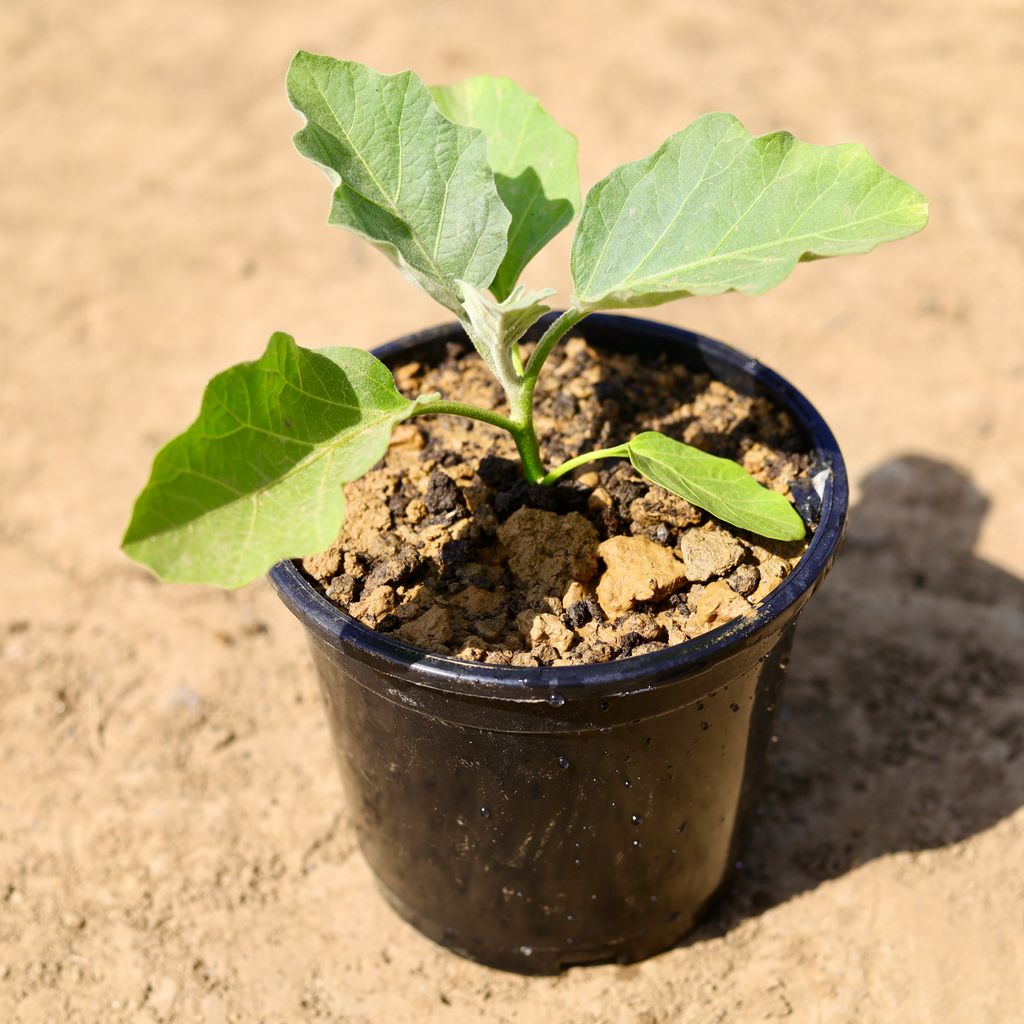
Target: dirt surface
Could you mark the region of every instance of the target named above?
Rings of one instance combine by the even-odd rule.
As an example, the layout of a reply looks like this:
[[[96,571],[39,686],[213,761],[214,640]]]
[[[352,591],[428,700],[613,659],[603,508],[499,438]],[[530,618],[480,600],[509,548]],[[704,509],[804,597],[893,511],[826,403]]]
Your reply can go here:
[[[1021,1020],[1020,979],[1024,971],[1024,493],[1019,428],[1024,371],[1021,8],[1009,0],[830,3],[446,3],[37,3],[15,0],[0,9],[4,57],[0,237],[2,256],[0,514],[0,1021],[48,1022],[463,1022],[673,1024],[775,1020],[818,1022],[1008,1022]],[[767,795],[736,886],[698,932],[673,951],[638,966],[574,970],[559,979],[518,979],[466,963],[424,940],[385,907],[355,849],[301,630],[262,583],[235,594],[159,586],[118,554],[117,541],[155,448],[195,416],[202,384],[223,365],[258,355],[272,329],[289,329],[303,345],[370,344],[440,320],[435,309],[361,242],[326,226],[327,184],[287,144],[299,122],[286,106],[282,80],[289,52],[300,46],[360,58],[387,71],[413,64],[434,81],[492,69],[517,77],[580,135],[584,182],[651,149],[704,110],[734,110],[756,132],[785,127],[817,143],[856,139],[935,200],[926,233],[863,258],[812,263],[765,297],[686,300],[655,312],[749,350],[812,395],[844,445],[855,490],[848,542],[833,575],[806,611],[796,643]],[[526,273],[527,284],[569,290],[566,236]]]
[[[779,542],[738,530],[645,479],[624,459],[587,464],[552,487],[530,486],[524,481],[514,442],[508,433],[469,419],[445,416],[407,422],[392,438],[388,453],[374,470],[346,488],[345,524],[332,547],[302,561],[306,572],[335,604],[368,626],[419,648],[469,661],[521,666],[591,664],[651,653],[703,634],[752,611],[795,568],[809,541]],[[597,350],[578,335],[553,352],[537,385],[534,422],[542,456],[549,467],[652,429],[743,465],[762,484],[794,500],[800,494],[813,530],[820,504],[810,479],[814,470],[789,414],[667,357]],[[433,353],[433,366],[412,359],[397,368],[396,380],[407,397],[438,393],[484,408],[503,408],[500,387],[468,342]]]

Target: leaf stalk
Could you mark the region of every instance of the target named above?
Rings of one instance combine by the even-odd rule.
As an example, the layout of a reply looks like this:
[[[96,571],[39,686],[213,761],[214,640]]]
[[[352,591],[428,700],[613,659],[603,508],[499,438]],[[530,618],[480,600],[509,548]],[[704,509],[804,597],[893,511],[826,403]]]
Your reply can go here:
[[[566,333],[586,316],[588,312],[574,307],[563,312],[547,329],[531,355],[524,371],[524,389],[527,393],[528,400],[532,403],[533,392],[542,367],[553,349]]]
[[[627,443],[617,446],[582,454],[568,460],[561,465],[545,475],[538,483],[549,486],[568,473],[582,465],[601,459],[610,458],[629,457],[629,447]]]
[[[422,415],[455,415],[477,420],[507,431],[514,435],[520,430],[520,426],[510,418],[494,411],[455,401],[440,400],[426,403],[418,407],[410,414],[410,418]]]

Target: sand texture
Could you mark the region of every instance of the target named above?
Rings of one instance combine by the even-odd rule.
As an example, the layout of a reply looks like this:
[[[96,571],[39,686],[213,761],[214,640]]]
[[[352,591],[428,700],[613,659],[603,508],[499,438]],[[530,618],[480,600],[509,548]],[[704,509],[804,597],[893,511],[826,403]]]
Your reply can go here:
[[[16,1024],[511,1022],[518,1024],[701,1024],[757,1021],[978,1024],[1021,1021],[1024,965],[1024,484],[1021,447],[1024,364],[1021,11],[1016,1],[697,2],[320,3],[13,0],[0,8],[3,119],[0,123],[0,426],[0,1021]],[[863,258],[812,263],[765,297],[686,300],[657,309],[656,316],[724,339],[779,369],[815,399],[845,448],[854,490],[848,541],[832,577],[804,614],[765,798],[737,883],[710,919],[678,948],[638,966],[579,969],[554,979],[525,979],[472,965],[429,943],[385,907],[355,847],[301,630],[263,582],[234,594],[157,585],[116,546],[155,449],[193,418],[204,381],[227,364],[256,357],[275,328],[308,345],[370,345],[447,318],[362,242],[326,225],[330,187],[288,142],[299,122],[284,98],[283,70],[299,46],[445,82],[487,70],[515,77],[579,135],[585,186],[708,110],[732,110],[755,132],[786,128],[815,143],[857,140],[934,200],[926,233]],[[525,273],[527,285],[570,291],[566,234]]]

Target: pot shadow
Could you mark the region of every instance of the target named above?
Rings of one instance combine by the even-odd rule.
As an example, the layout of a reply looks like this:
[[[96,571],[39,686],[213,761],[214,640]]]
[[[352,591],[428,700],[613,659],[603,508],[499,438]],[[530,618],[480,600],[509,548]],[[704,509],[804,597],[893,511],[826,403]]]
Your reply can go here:
[[[883,464],[864,479],[861,499],[851,511],[846,541],[832,574],[802,617],[776,732],[778,737],[763,795],[735,879],[685,945],[728,932],[737,923],[884,854],[944,847],[992,826],[1024,804],[1024,586],[1024,581],[971,554],[989,503],[962,471],[930,458],[908,455]]]

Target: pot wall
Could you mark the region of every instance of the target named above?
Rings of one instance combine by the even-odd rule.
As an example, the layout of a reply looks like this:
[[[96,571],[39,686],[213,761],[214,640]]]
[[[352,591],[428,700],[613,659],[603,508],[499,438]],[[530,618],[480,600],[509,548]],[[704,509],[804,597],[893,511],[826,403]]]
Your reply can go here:
[[[748,806],[761,778],[793,629],[792,623],[763,644],[702,672],[703,700],[671,707],[671,690],[663,691],[665,706],[649,717],[623,720],[615,703],[629,699],[572,697],[580,726],[562,731],[512,732],[485,727],[486,714],[468,696],[449,696],[450,708],[420,707],[417,692],[395,680],[384,691],[365,665],[345,661],[333,647],[314,638],[312,648],[348,798],[348,808],[363,851],[395,909],[433,939],[488,964],[525,972],[553,972],[571,964],[613,959],[634,960],[669,946],[688,930],[734,866]]]
[[[790,577],[749,616],[686,644],[625,661],[587,667],[514,669],[464,663],[422,652],[373,631],[341,612],[318,593],[294,563],[280,563],[270,574],[276,589],[307,628],[345,785],[347,805],[363,851],[393,907],[425,934],[465,955],[492,965],[524,972],[553,972],[574,963],[638,959],[672,945],[690,928],[721,887],[735,863],[760,783],[798,612],[829,569],[844,528],[848,495],[842,460],[829,429],[804,397],[776,374],[725,345],[673,328],[625,317],[594,316],[577,330],[597,345],[663,351],[789,409],[816,461],[821,516],[807,553]],[[453,324],[375,350],[384,360],[425,359],[463,335]]]

